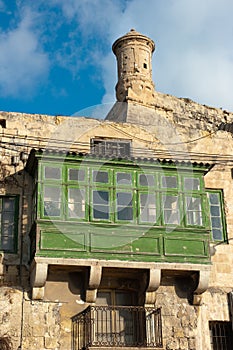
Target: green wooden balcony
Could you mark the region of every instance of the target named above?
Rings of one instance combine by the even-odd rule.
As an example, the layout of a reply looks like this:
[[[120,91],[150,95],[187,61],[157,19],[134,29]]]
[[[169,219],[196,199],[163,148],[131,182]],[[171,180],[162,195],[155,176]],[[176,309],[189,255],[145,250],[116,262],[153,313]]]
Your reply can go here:
[[[210,224],[208,200],[204,186],[204,174],[209,170],[209,165],[184,163],[177,163],[154,160],[134,161],[130,159],[119,160],[88,157],[72,154],[61,157],[59,153],[42,154],[34,152],[29,159],[27,167],[34,179],[33,224],[31,231],[31,255],[41,257],[85,259],[96,259],[149,262],[172,262],[206,264],[210,263],[209,245],[210,233]]]

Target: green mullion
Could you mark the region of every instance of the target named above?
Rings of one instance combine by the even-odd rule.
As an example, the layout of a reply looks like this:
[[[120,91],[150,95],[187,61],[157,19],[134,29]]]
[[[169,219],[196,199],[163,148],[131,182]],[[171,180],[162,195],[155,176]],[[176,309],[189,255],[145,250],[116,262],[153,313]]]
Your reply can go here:
[[[210,220],[210,216],[206,213],[209,213],[209,206],[208,201],[207,194],[206,192],[201,194],[202,202],[202,208],[203,222],[203,226],[204,226],[209,229],[210,229],[211,225]]]

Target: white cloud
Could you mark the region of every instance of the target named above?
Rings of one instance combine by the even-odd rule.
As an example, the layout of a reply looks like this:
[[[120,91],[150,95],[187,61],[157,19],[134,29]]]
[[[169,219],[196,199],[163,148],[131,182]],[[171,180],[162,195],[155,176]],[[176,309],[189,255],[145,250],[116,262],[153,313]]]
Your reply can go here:
[[[47,55],[40,48],[38,35],[33,28],[36,18],[34,14],[28,10],[24,9],[22,18],[17,27],[4,32],[0,32],[0,95],[6,97],[10,96],[13,97],[19,97],[23,98],[26,96],[31,96],[36,88],[48,74],[49,61]]]
[[[232,44],[233,30],[233,23],[231,17],[233,10],[233,4],[231,0],[188,0],[171,0],[167,1],[151,0],[144,1],[134,0],[124,2],[124,8],[122,1],[98,0],[85,0],[81,2],[76,0],[54,0],[55,4],[60,4],[67,18],[77,19],[77,24],[84,37],[95,36],[97,41],[100,39],[110,46],[115,39],[129,31],[132,27],[141,32],[151,37],[157,44],[157,49],[153,59],[154,80],[158,90],[180,96],[189,97],[199,102],[216,106],[233,109],[233,102],[231,96],[233,89],[233,48]],[[95,62],[96,66],[101,67],[102,79],[106,92],[102,102],[111,102],[116,81],[116,65],[112,53],[107,54],[103,51]]]
[[[179,97],[187,97],[202,103],[233,110],[233,102],[231,96],[233,89],[233,23],[231,17],[233,10],[232,0],[163,0],[115,0],[52,0],[48,3],[44,0],[39,0],[33,4],[35,11],[46,11],[44,18],[44,27],[50,30],[49,43],[53,49],[58,49],[52,54],[48,50],[46,54],[40,46],[39,35],[35,30],[33,12],[27,12],[21,20],[18,27],[4,33],[0,33],[0,93],[7,95],[19,94],[21,90],[28,91],[34,88],[48,74],[49,66],[49,54],[55,64],[74,72],[76,80],[80,70],[90,65],[95,66],[100,73],[97,79],[101,79],[106,92],[103,98],[103,103],[108,103],[115,99],[116,71],[116,61],[110,47],[113,41],[133,28],[142,33],[152,38],[156,44],[156,50],[153,60],[153,77],[157,90],[166,93],[170,93]],[[56,32],[51,30],[56,21],[61,30],[65,20],[70,27],[69,37],[61,38],[60,48],[53,43],[58,40]],[[62,9],[62,16],[58,17],[59,9]],[[23,3],[32,4],[29,0],[19,2]],[[4,3],[0,0],[0,7]],[[47,17],[50,10],[51,17]],[[47,50],[51,49],[48,44]]]

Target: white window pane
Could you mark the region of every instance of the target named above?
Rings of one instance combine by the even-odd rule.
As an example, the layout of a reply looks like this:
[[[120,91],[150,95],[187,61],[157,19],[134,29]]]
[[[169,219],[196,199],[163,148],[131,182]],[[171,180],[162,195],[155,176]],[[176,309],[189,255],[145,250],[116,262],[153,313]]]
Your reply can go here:
[[[162,187],[165,188],[177,188],[177,177],[175,176],[162,176]]]
[[[85,217],[85,189],[68,188],[68,214],[70,218],[81,218]]]
[[[202,219],[202,215],[201,198],[197,197],[186,196],[186,210],[187,224],[196,226],[194,225],[200,226],[203,224]]]
[[[44,215],[47,216],[60,216],[61,214],[61,190],[59,187],[45,186],[44,191]]]
[[[155,176],[150,174],[140,174],[139,177],[139,182],[140,186],[144,186],[151,187],[155,185]]]
[[[185,178],[184,181],[184,189],[187,190],[200,190],[200,179],[196,178]]]
[[[68,173],[68,179],[71,181],[84,181],[85,179],[85,171],[86,170],[82,169],[69,168]]]
[[[61,179],[61,169],[56,167],[45,166],[44,171],[44,175],[45,179]]]
[[[140,194],[140,220],[146,222],[152,222],[150,223],[156,222],[156,199],[155,194],[147,194],[144,193]]]
[[[180,215],[178,201],[178,196],[166,195],[164,197],[163,195],[163,200],[164,216],[164,220],[165,224],[179,224],[180,222]]]

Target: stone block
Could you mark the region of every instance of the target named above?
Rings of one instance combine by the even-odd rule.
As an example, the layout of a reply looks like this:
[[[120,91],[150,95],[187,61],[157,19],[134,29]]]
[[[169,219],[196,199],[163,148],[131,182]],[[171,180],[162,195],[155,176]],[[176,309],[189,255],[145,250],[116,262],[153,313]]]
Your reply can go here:
[[[177,339],[171,339],[167,341],[166,349],[169,350],[178,350],[179,348],[179,340]]]
[[[59,347],[59,342],[58,344],[59,338],[56,336],[48,336],[46,335],[44,339],[45,349],[58,349]]]
[[[188,339],[186,338],[181,338],[180,341],[180,350],[189,350],[189,346]]]

